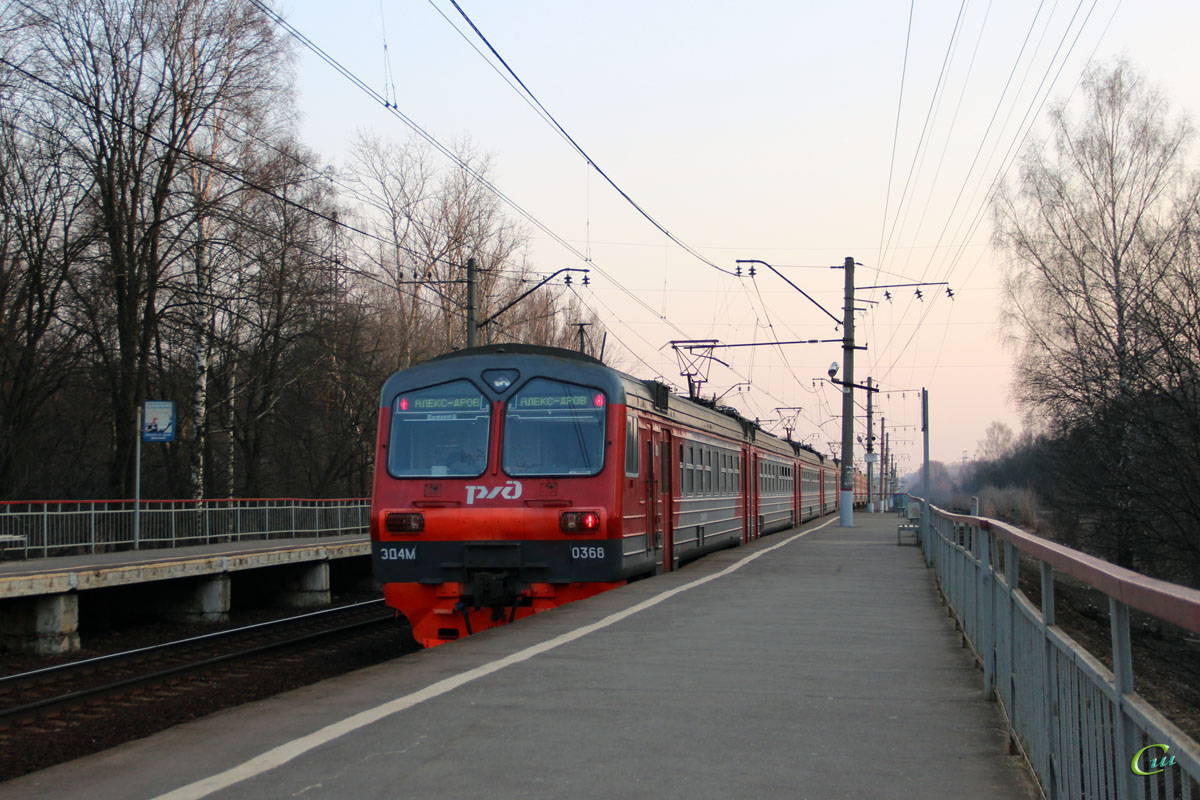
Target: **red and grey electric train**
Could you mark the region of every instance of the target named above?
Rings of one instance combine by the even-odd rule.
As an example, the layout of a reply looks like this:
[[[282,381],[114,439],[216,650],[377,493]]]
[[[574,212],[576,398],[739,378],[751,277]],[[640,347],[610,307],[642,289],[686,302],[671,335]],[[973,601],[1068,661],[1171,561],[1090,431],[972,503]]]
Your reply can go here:
[[[664,384],[634,379],[580,352],[510,343],[458,351],[396,373],[386,382],[381,397],[370,525],[374,573],[383,585],[386,602],[409,618],[417,641],[428,647],[610,589],[634,578],[669,570],[706,552],[741,544],[837,509],[837,470],[833,460],[767,433],[746,419],[671,394]]]

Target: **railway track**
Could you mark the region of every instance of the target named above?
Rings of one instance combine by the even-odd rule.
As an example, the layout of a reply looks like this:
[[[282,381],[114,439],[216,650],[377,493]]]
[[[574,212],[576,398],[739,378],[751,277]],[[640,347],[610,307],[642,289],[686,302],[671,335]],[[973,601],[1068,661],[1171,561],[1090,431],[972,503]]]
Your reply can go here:
[[[415,648],[392,612],[379,601],[368,601],[0,677],[0,781],[141,737],[191,718],[403,655]]]
[[[384,606],[381,599],[291,617],[63,664],[0,678],[0,729],[50,712],[73,708],[138,687],[144,687],[180,678],[215,666],[249,658],[283,648],[300,645],[392,622],[395,615]]]

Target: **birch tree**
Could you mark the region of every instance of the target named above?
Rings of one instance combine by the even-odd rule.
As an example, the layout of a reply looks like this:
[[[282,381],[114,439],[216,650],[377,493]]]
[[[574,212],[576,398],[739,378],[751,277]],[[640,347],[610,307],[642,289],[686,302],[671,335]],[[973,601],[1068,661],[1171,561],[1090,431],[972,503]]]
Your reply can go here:
[[[1074,443],[1062,472],[1104,549],[1123,566],[1134,566],[1138,525],[1135,518],[1133,477],[1144,465],[1147,452],[1138,446],[1145,398],[1156,391],[1158,378],[1154,367],[1163,345],[1152,324],[1163,287],[1175,281],[1185,260],[1196,202],[1196,182],[1183,160],[1192,129],[1185,120],[1170,120],[1165,99],[1125,63],[1090,68],[1082,84],[1082,98],[1075,106],[1059,105],[1050,114],[1051,140],[1032,144],[1025,153],[1015,192],[1001,192],[995,201],[996,243],[1011,258],[1005,288],[1005,324],[1018,353],[1014,393],[1026,409],[1048,419],[1053,433]]]

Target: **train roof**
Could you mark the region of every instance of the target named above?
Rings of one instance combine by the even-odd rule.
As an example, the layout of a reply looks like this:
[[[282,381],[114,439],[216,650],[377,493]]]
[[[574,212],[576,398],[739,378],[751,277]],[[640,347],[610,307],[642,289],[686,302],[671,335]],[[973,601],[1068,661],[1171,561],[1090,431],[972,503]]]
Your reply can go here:
[[[601,360],[582,352],[547,346],[518,343],[502,343],[475,347],[453,351],[436,356],[421,364],[428,364],[445,360],[481,355],[495,355],[500,354],[545,356],[589,363],[607,368]]]
[[[815,463],[824,462],[827,457],[805,445],[785,440],[765,431],[754,421],[747,419],[731,408],[686,398],[673,393],[665,383],[637,378],[605,365],[602,361],[581,352],[552,347],[514,343],[504,343],[459,350],[443,354],[396,373],[385,383],[381,398],[382,405],[388,405],[392,397],[415,379],[422,383],[447,381],[466,372],[478,375],[485,369],[495,368],[498,357],[518,369],[525,358],[549,359],[557,361],[555,371],[565,379],[603,389],[612,401],[649,413],[663,415],[691,428],[719,438],[747,441],[784,457],[795,457]]]

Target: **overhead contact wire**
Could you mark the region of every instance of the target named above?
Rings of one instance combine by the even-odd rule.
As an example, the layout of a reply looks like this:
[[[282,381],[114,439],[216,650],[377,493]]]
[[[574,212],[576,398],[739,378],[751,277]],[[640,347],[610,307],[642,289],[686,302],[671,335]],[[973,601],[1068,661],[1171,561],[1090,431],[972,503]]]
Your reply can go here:
[[[461,7],[456,0],[450,2],[483,43],[504,68],[521,87],[530,99],[544,112],[545,116],[569,143],[624,200],[666,237],[698,260],[710,267],[726,274],[735,275],[733,271],[721,267],[703,256],[668,230],[653,217],[608,175],[597,163],[576,141],[538,99]]]

